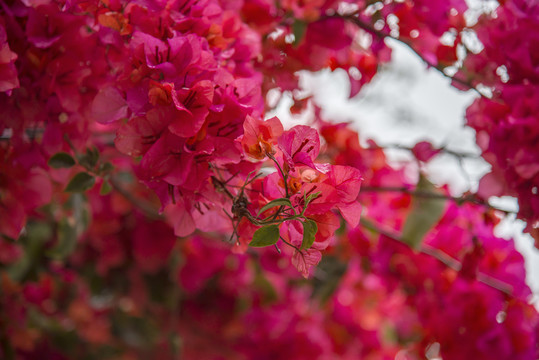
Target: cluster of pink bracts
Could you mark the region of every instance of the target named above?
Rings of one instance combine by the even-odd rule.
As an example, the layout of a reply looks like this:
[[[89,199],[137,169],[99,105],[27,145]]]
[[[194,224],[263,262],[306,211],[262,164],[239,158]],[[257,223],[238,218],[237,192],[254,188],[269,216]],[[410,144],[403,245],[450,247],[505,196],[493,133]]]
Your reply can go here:
[[[489,195],[511,195],[519,197],[519,217],[527,222],[527,231],[537,239],[539,205],[538,40],[539,6],[523,0],[503,1],[494,15],[485,13],[473,27],[465,24],[465,0],[440,1],[234,0],[10,0],[0,3],[0,359],[266,359],[286,358],[309,359],[536,359],[539,334],[539,316],[531,304],[522,258],[511,242],[492,235],[501,215],[484,203]],[[349,77],[353,97],[392,56],[383,39],[391,37],[410,46],[428,65],[440,70],[462,62],[453,84],[464,89],[490,88],[492,97],[482,96],[468,109],[467,118],[492,172],[484,177],[472,202],[458,202],[420,176],[418,184],[387,164],[383,151],[372,143],[365,147],[345,124],[332,125],[322,120],[315,103],[299,96],[298,70],[344,69]],[[263,120],[268,109],[265,96],[272,90],[293,94],[292,112],[312,111],[312,126],[300,125],[285,130],[278,118]],[[458,58],[464,32],[475,32],[483,45],[483,51]],[[427,162],[441,151],[422,141],[411,150],[419,162]],[[441,38],[454,37],[452,45]]]

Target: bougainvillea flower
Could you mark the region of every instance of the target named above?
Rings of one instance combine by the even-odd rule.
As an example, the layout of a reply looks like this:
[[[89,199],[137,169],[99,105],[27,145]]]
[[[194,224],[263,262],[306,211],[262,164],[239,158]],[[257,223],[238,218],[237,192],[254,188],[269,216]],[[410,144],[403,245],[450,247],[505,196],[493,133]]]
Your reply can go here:
[[[328,183],[335,187],[337,191],[340,202],[344,203],[348,203],[356,200],[360,190],[360,186],[362,179],[359,170],[351,166],[333,165],[328,173]]]
[[[301,249],[303,234],[303,227],[300,221],[289,221],[281,225],[280,231],[281,237],[294,246],[293,253],[291,260],[292,265],[306,278],[309,276],[311,268],[319,263],[322,258],[321,250],[328,246],[322,242],[316,242],[308,249]]]
[[[346,221],[353,227],[358,225],[361,210],[361,206],[357,201],[358,196],[362,179],[358,169],[347,166],[336,165],[332,166],[327,166],[327,173],[319,175],[316,179],[318,181],[304,181],[313,176],[306,176],[303,174],[314,174],[317,172],[311,169],[303,170],[302,177],[304,182],[297,194],[292,198],[300,202],[303,197],[303,193],[308,194],[319,193],[317,197],[309,205],[306,214],[323,214],[330,210],[335,208],[339,209]],[[320,167],[318,163],[316,167]]]
[[[280,136],[278,141],[279,147],[282,151],[285,162],[289,167],[290,169],[294,169],[296,165],[305,165],[310,167],[316,169],[314,162],[320,151],[320,141],[319,136],[316,130],[308,126],[298,125],[285,132]]]
[[[330,18],[326,18],[322,20],[311,23],[306,30],[305,41],[312,44],[316,44],[333,50],[341,50],[346,48],[351,44],[352,39],[346,30],[347,23],[344,19],[334,17]],[[338,34],[342,35],[337,37],[332,34]]]
[[[194,34],[177,34],[167,40],[170,51],[167,55],[169,63],[173,65],[174,70],[170,75],[170,80],[176,80],[179,78],[183,80],[185,86],[191,86],[193,82],[202,78],[207,78],[208,74],[208,69],[213,69],[217,68],[216,61],[213,54],[209,48],[207,42],[202,38]],[[166,77],[169,74],[165,71],[169,68],[164,68],[166,64],[156,66],[156,69],[163,71]]]
[[[213,144],[209,140],[197,143],[191,150],[185,151],[188,146],[185,139],[177,136],[167,131],[157,140],[145,154],[140,164],[140,176],[146,180],[152,180],[161,179],[172,185],[181,185],[197,187],[201,185],[200,181],[204,181],[207,177],[208,166],[203,157],[211,154],[214,149]],[[185,183],[189,180],[189,184]]]
[[[337,204],[336,206],[340,212],[343,217],[351,227],[356,227],[359,223],[362,209],[362,205],[356,201],[343,204]]]
[[[147,67],[154,68],[160,64],[168,61],[169,48],[166,43],[150,35],[140,31],[135,31],[132,36],[130,43],[130,46],[135,49],[142,48],[144,53],[144,57]]]
[[[209,113],[209,108],[212,103],[214,94],[214,86],[209,80],[204,80],[197,83],[190,89],[181,89],[176,91],[172,96],[175,107],[178,111],[173,120],[168,127],[171,132],[179,136],[186,137],[194,136],[202,127],[206,118]]]
[[[170,204],[165,207],[163,212],[168,221],[173,225],[174,230],[174,234],[179,237],[184,237],[190,235],[195,231],[196,227],[193,217],[185,201],[181,198],[177,200],[175,204]]]
[[[241,143],[245,153],[254,158],[259,160],[265,158],[269,154],[274,154],[275,152],[274,146],[276,143],[278,138],[283,132],[283,127],[279,119],[275,117],[264,121],[247,116],[243,124],[244,132],[243,136],[238,139]]]
[[[464,30],[465,0],[342,1],[330,0],[13,0],[0,2],[0,318],[0,358],[64,360],[82,354],[88,358],[225,359],[537,359],[538,313],[532,304],[523,261],[511,241],[495,238],[492,231],[500,219],[496,210],[465,199],[445,199],[445,212],[412,250],[399,236],[411,217],[428,219],[418,209],[407,172],[415,166],[394,169],[374,141],[363,143],[345,124],[329,126],[318,119],[321,111],[313,101],[306,108],[325,137],[324,164],[316,162],[320,144],[315,130],[299,126],[285,133],[278,119],[262,120],[270,108],[268,91],[288,92],[299,98],[299,71],[335,70],[348,72],[352,95],[373,78],[381,64],[390,60],[387,36],[408,45],[438,71],[453,63],[462,32],[474,32],[484,48],[478,53],[466,52],[457,75],[462,89],[480,84],[493,90],[490,99],[483,95],[470,109],[467,123],[475,128],[482,155],[492,166],[492,175],[481,180],[478,195],[518,195],[520,215],[538,236],[539,137],[538,6],[534,0],[498,1],[498,8],[481,15],[475,25]],[[100,185],[76,194],[66,190],[80,175]],[[248,248],[257,231],[265,226],[268,246],[262,249]],[[434,150],[420,142],[415,148],[416,158],[427,162]],[[324,250],[331,245],[325,262],[315,271]],[[362,175],[369,187],[358,195]],[[357,227],[362,205],[367,220]],[[313,281],[301,281],[300,276],[314,275]],[[154,194],[162,203],[161,215]]]
[[[73,15],[58,12],[55,5],[48,4],[35,9],[31,9],[28,16],[28,24],[26,30],[26,34],[30,42],[35,46],[39,48],[48,48],[58,41],[64,35],[62,32],[69,21],[67,20]]]
[[[150,148],[159,138],[168,125],[169,120],[167,112],[161,108],[156,108],[148,111],[146,115],[132,118],[118,129],[115,140],[115,144],[118,150],[123,153],[132,156],[139,156],[145,154]]]
[[[434,148],[430,142],[425,141],[421,141],[414,145],[412,149],[412,153],[418,160],[423,162],[427,162],[432,158],[438,154],[442,150]]]
[[[148,100],[151,105],[156,106],[160,105],[161,106],[166,106],[172,104],[173,100],[173,96],[175,96],[174,87],[174,83],[161,83],[156,81],[150,80],[148,94]]]
[[[105,87],[99,91],[95,97],[91,108],[92,116],[94,120],[103,124],[107,124],[121,119],[127,117],[128,111],[127,103],[124,97],[118,89],[113,87]]]
[[[312,267],[317,265],[322,259],[322,255],[320,251],[313,248],[295,252],[292,257],[292,263],[302,275],[306,278],[308,278]]]
[[[122,35],[129,35],[132,31],[132,27],[129,23],[127,18],[119,12],[113,11],[102,11],[97,17],[99,24],[117,31]]]

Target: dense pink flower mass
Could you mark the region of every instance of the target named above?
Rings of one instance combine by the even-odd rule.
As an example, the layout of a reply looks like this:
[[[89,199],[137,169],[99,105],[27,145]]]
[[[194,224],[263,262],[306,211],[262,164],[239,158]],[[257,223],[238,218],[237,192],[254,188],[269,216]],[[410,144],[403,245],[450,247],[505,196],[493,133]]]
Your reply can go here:
[[[497,17],[491,20],[486,16],[479,19],[477,34],[484,47],[483,51],[466,59],[464,70],[474,83],[481,83],[493,88],[493,95],[491,99],[479,98],[467,111],[468,124],[477,131],[477,141],[483,152],[483,156],[492,166],[492,171],[483,178],[480,185],[480,193],[486,197],[491,195],[498,196],[507,195],[516,196],[519,201],[519,217],[527,222],[526,232],[532,233],[539,248],[539,154],[537,150],[539,141],[538,120],[537,115],[539,108],[539,75],[537,71],[539,64],[539,30],[537,26],[539,22],[539,5],[534,1],[507,1],[496,11]]]
[[[359,359],[536,359],[539,355],[539,314],[532,304],[522,257],[512,241],[495,237],[494,229],[504,214],[487,204],[489,195],[518,197],[520,218],[527,222],[527,231],[539,240],[539,122],[539,7],[532,1],[503,1],[494,13],[482,15],[473,27],[465,22],[465,1],[211,0],[8,0],[0,3],[0,358],[5,359]],[[439,70],[456,65],[453,83],[461,89],[489,89],[467,109],[467,124],[476,130],[478,144],[493,170],[482,179],[477,193],[451,198],[446,186],[436,187],[422,171],[412,180],[413,163],[397,170],[386,161],[384,151],[371,140],[363,144],[346,124],[332,124],[321,118],[321,111],[311,99],[301,96],[298,71],[344,70],[350,79],[350,96],[356,95],[392,57],[386,36],[407,44],[429,65]],[[275,104],[265,100],[288,93],[294,101],[290,112],[310,115],[310,125],[283,126],[279,118],[266,116]],[[420,164],[426,163],[443,150],[421,141],[410,150]],[[462,56],[464,32],[475,32],[484,50]]]

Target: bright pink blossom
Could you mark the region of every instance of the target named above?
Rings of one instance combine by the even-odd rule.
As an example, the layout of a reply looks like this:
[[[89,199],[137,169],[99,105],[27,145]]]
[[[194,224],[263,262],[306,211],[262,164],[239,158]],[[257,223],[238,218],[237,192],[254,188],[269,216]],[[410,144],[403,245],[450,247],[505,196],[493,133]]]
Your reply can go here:
[[[299,125],[283,133],[279,138],[279,147],[283,153],[284,161],[292,171],[296,165],[305,165],[314,169],[316,168],[314,161],[318,155],[320,150],[320,143],[319,136],[315,129],[303,125]]]
[[[244,131],[243,137],[240,138],[241,143],[244,150],[248,155],[257,159],[261,159],[265,158],[267,153],[271,154],[275,154],[274,145],[283,132],[283,127],[279,119],[275,117],[264,121],[259,120],[249,116],[247,116],[243,125]]]

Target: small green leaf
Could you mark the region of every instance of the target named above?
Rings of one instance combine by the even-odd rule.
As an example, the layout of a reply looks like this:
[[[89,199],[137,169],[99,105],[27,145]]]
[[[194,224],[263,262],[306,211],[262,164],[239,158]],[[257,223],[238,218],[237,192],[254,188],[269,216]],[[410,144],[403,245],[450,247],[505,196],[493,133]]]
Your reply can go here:
[[[306,221],[302,223],[303,227],[303,238],[302,240],[301,249],[308,249],[313,245],[318,228],[316,222],[312,220],[308,219]]]
[[[436,225],[442,216],[445,208],[446,200],[434,197],[434,195],[440,194],[436,191],[436,187],[423,176],[421,176],[416,188],[416,192],[423,194],[425,196],[414,196],[411,205],[412,209],[405,221],[402,234],[402,240],[411,247],[415,249],[419,248],[425,235]],[[428,197],[431,193],[433,197]]]
[[[278,241],[279,237],[279,229],[278,225],[269,225],[260,228],[256,230],[253,236],[253,239],[249,245],[253,247],[262,247],[269,246],[274,244]]]
[[[41,264],[40,260],[44,251],[43,249],[47,241],[49,241],[53,233],[51,226],[51,224],[38,222],[37,223],[30,220],[26,226],[26,233],[21,236],[17,242],[24,250],[22,256],[14,263],[8,267],[7,272],[12,279],[18,282],[25,278],[26,278],[32,274],[39,273]]]
[[[312,297],[319,299],[324,304],[330,300],[338,287],[339,287],[341,280],[347,269],[347,262],[335,256],[329,255],[323,257],[317,268],[323,271],[325,277],[318,277],[313,279],[313,288]]]
[[[292,25],[292,29],[294,37],[294,46],[298,46],[299,44],[302,40],[305,34],[307,27],[307,22],[300,20],[296,19]]]
[[[75,161],[72,156],[65,152],[58,152],[51,157],[48,162],[48,165],[53,168],[57,169],[62,168],[69,168],[75,165]]]
[[[269,202],[259,210],[258,215],[262,214],[265,211],[271,208],[279,206],[287,206],[293,208],[292,204],[288,198],[279,198]]]
[[[261,300],[263,304],[269,304],[277,300],[278,296],[276,290],[270,281],[265,277],[263,272],[259,269],[257,271],[253,281],[252,286],[256,289],[257,293],[262,294]],[[257,266],[258,269],[261,266]]]
[[[96,165],[99,159],[99,152],[97,148],[93,146],[93,149],[87,148],[86,153],[83,155],[79,156],[79,162],[80,164],[88,169],[93,169]]]
[[[306,197],[306,201],[305,206],[306,206],[315,199],[319,197],[321,193],[322,192],[315,192],[317,193],[313,193]]]
[[[105,175],[109,173],[113,170],[114,170],[114,166],[109,162],[105,162],[100,164],[99,169],[100,174]]]
[[[307,209],[309,204],[315,199],[318,198],[321,193],[322,192],[315,192],[317,193],[313,193],[308,196],[306,196],[306,193],[303,193],[304,206],[302,211],[301,214],[302,216],[306,211]]]
[[[66,218],[63,218],[58,225],[58,237],[57,244],[47,252],[48,256],[55,259],[64,259],[68,257],[74,250],[76,246],[77,240],[77,232],[75,226],[70,225]]]
[[[100,188],[100,195],[104,196],[105,195],[109,194],[112,190],[112,187],[109,181],[108,180],[104,180]]]
[[[87,173],[83,172],[80,172],[74,176],[68,184],[65,189],[66,192],[83,192],[93,187],[95,182],[95,178]]]

